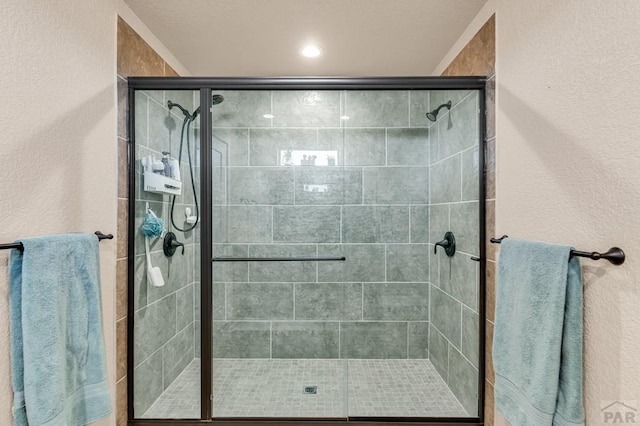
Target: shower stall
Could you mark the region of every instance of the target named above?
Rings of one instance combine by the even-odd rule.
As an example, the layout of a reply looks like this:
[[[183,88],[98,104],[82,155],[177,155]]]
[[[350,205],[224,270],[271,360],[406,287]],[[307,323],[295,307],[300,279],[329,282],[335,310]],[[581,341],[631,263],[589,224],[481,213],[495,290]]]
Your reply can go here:
[[[129,78],[130,135],[128,383],[129,420],[136,424],[200,424],[203,420],[221,424],[254,425],[277,421],[315,425],[354,422],[392,422],[481,424],[483,419],[484,345],[484,78],[141,78]],[[150,217],[163,220],[161,237],[147,237],[140,230]]]

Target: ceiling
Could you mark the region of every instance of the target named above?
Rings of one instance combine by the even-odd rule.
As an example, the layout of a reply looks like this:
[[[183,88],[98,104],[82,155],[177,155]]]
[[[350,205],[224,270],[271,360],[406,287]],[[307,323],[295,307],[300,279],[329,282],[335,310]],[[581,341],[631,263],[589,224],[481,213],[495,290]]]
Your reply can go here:
[[[124,0],[128,5],[173,54],[193,75],[204,76],[390,76],[429,75],[478,13],[487,0],[133,0]],[[316,43],[324,52],[321,57],[311,59],[299,55],[300,48],[309,43]]]

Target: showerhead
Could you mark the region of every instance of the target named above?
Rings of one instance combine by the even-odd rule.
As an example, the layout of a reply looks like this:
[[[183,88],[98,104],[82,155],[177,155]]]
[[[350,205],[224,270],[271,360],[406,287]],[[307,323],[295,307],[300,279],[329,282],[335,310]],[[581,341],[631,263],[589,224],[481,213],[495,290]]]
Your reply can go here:
[[[441,105],[432,111],[427,113],[426,112],[426,116],[430,121],[435,122],[439,113],[441,109],[446,107],[448,111],[449,110],[450,110],[452,105],[451,101]]]
[[[169,110],[175,107],[179,108],[182,112],[185,115],[186,119],[193,120],[200,114],[201,108],[199,107],[194,110],[193,114],[190,114],[187,109],[183,108],[180,104],[172,102],[170,99],[167,103]],[[221,103],[224,101],[224,97],[222,95],[214,94],[212,97],[211,106],[216,105]]]
[[[211,105],[217,105],[223,102],[224,101],[224,97],[221,95],[215,94],[213,95],[212,96],[212,101]],[[201,110],[201,108],[199,106],[194,112],[193,117],[194,120],[200,112]]]
[[[224,97],[223,96],[218,94],[214,94],[213,96],[212,94],[212,105],[216,105],[221,103],[224,101]]]

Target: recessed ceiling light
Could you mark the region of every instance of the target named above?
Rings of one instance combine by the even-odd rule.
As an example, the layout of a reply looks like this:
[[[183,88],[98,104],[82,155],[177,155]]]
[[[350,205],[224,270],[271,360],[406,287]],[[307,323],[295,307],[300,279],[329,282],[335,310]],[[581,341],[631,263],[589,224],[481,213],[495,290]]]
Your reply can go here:
[[[342,120],[349,120],[350,118],[349,116],[345,115],[344,115],[339,118]]]
[[[301,50],[301,54],[306,57],[313,58],[320,56],[322,52],[320,48],[314,45],[307,45]]]
[[[275,118],[274,117],[274,115],[272,114],[264,114],[263,117],[269,119]]]

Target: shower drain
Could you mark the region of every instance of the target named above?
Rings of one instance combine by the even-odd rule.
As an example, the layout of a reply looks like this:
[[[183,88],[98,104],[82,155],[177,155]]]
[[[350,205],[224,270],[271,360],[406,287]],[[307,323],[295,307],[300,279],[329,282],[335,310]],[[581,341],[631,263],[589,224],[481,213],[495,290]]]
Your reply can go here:
[[[317,394],[317,386],[303,386],[302,394]]]

